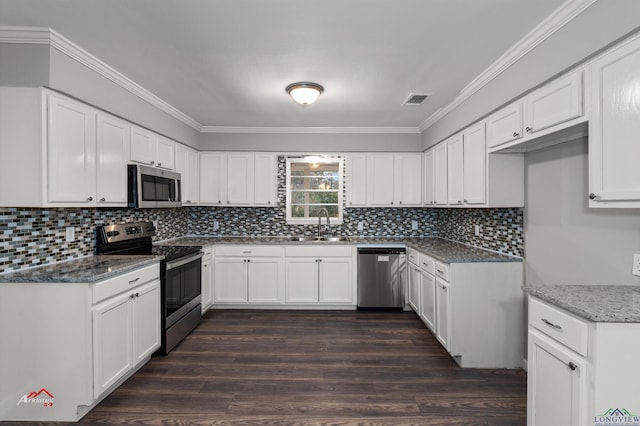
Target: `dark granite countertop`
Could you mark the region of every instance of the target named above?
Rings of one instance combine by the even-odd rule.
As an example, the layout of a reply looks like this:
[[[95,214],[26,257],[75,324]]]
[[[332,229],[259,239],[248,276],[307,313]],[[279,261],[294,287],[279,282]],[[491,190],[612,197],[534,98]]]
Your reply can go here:
[[[524,286],[523,290],[527,293],[555,305],[583,318],[596,322],[612,322],[633,323],[640,322],[640,286],[626,285],[558,285],[554,286]]]
[[[159,242],[164,245],[199,245],[203,246],[221,244],[262,244],[285,245],[355,245],[359,246],[374,245],[387,245],[392,244],[408,246],[426,254],[443,263],[505,262],[522,262],[522,258],[502,254],[435,237],[413,238],[400,237],[396,238],[382,237],[349,237],[348,241],[329,242],[307,241],[300,242],[291,241],[291,237],[212,236],[188,236]]]
[[[158,262],[163,258],[159,256],[153,256],[105,255],[95,255],[17,271],[4,274],[0,274],[0,283],[93,283],[151,264]]]

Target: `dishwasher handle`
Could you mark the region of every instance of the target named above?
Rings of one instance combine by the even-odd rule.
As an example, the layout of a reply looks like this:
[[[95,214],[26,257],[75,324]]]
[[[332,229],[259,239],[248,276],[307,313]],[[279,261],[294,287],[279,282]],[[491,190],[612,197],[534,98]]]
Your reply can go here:
[[[369,254],[376,255],[381,255],[402,254],[406,254],[406,248],[358,248],[358,255],[365,255]]]

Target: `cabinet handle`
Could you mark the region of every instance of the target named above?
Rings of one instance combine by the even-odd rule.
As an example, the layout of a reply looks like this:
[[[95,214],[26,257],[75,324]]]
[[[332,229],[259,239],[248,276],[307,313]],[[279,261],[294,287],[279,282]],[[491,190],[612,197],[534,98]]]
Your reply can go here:
[[[395,203],[392,201],[391,200],[390,205],[393,205]]]
[[[597,195],[593,193],[590,193],[588,197],[589,197],[590,200],[595,200],[597,197]]]
[[[186,203],[191,203],[191,200],[186,200]]]
[[[207,268],[208,266],[208,264],[203,265],[204,268]]]
[[[399,201],[399,204],[402,204],[402,201]]]
[[[575,363],[571,362],[570,363],[569,361],[568,366],[572,371],[575,371],[577,369],[577,365]]]
[[[250,259],[247,259],[247,263],[250,263]]]
[[[150,165],[154,165],[155,163],[154,159],[153,161],[152,159],[150,162]]]
[[[464,203],[460,200],[458,200],[458,204],[462,204]]]
[[[105,202],[106,200],[105,196],[104,198],[103,196],[100,200],[100,202]]]
[[[227,204],[230,204],[230,202],[231,201],[227,200]]]
[[[136,291],[135,296],[138,297],[140,296],[138,291],[137,293]]]
[[[436,269],[436,270],[439,274],[443,274],[445,272],[439,269]]]
[[[93,197],[91,196],[90,195],[87,199],[88,202],[93,201]]]
[[[156,165],[159,167],[163,164],[160,162]]]
[[[140,280],[139,276],[138,278],[136,278],[132,280],[129,281],[129,283],[130,285],[135,283]]]
[[[135,294],[131,294],[129,297],[132,299],[135,298]]]
[[[513,135],[514,139],[515,138],[520,136],[520,133],[518,132],[514,132]]]
[[[464,199],[463,201],[465,204],[468,203],[468,200]]]
[[[559,325],[555,324],[544,318],[541,318],[541,321],[546,324],[558,330],[562,330],[562,327]]]
[[[527,126],[525,129],[525,130],[527,133],[531,133],[533,129],[531,127]]]
[[[221,200],[218,200],[218,204],[221,204]]]
[[[268,201],[267,205],[268,203],[270,206],[271,202],[272,201]]]

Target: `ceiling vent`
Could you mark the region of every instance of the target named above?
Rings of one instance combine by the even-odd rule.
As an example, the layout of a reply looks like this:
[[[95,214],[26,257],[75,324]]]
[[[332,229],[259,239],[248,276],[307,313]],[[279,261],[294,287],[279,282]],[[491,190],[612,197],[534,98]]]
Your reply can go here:
[[[409,95],[402,104],[404,106],[419,106],[425,101],[427,97],[431,95],[430,93],[410,93]]]

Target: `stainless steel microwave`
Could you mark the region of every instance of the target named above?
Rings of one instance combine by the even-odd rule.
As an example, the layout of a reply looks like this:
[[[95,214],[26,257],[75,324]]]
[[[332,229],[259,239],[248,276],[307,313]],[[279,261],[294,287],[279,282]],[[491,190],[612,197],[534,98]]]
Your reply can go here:
[[[179,173],[169,171],[141,165],[136,165],[130,164],[128,167],[128,206],[135,208],[160,208],[181,207],[181,178]]]

